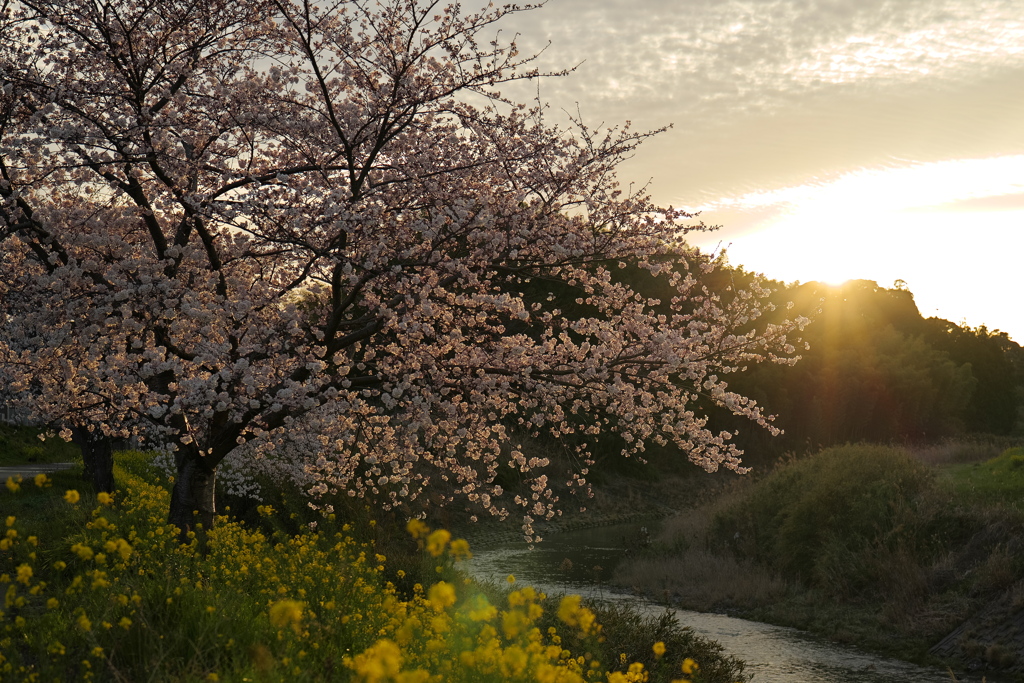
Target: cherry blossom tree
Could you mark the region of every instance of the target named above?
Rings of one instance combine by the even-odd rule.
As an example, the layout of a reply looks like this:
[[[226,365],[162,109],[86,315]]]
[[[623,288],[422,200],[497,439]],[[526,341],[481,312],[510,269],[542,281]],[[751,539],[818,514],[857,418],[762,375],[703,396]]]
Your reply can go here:
[[[757,285],[724,297],[703,287],[699,276],[717,261],[698,257],[684,240],[692,216],[653,206],[643,193],[622,193],[614,168],[651,134],[622,129],[593,130],[574,117],[554,126],[543,103],[517,103],[499,92],[513,81],[543,77],[498,29],[501,18],[530,6],[487,7],[475,13],[429,0],[349,0],[315,4],[305,0],[11,0],[3,3],[0,52],[0,372],[12,393],[45,421],[109,436],[135,436],[172,449],[177,471],[169,519],[184,530],[213,523],[215,476],[222,463],[244,472],[273,471],[300,484],[313,498],[336,492],[372,497],[386,507],[415,503],[426,490],[501,517],[520,507],[526,533],[558,509],[545,459],[525,456],[515,435],[540,434],[571,445],[579,466],[564,478],[584,488],[591,459],[584,437],[616,432],[626,445],[622,455],[641,455],[648,444],[670,444],[706,470],[743,468],[729,433],[713,433],[697,406],[710,402],[772,430],[756,403],[729,390],[726,376],[759,361],[792,362],[794,324],[759,324],[768,292]],[[615,275],[627,263],[665,281],[671,297],[649,300]],[[532,493],[508,498],[494,480],[501,467],[517,469],[532,481]]]

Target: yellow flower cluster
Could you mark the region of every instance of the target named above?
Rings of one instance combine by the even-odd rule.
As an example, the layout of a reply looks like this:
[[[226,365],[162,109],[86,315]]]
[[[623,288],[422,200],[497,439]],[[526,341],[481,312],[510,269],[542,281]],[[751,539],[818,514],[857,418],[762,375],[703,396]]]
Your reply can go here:
[[[639,663],[611,674],[591,653],[565,650],[558,628],[542,628],[545,596],[529,586],[511,590],[503,600],[493,600],[452,570],[452,563],[470,555],[467,541],[413,519],[407,528],[441,572],[436,581],[403,594],[383,577],[387,560],[372,545],[355,542],[347,525],[336,533],[309,530],[297,535],[269,535],[223,518],[203,538],[180,544],[177,529],[165,523],[168,490],[135,476],[123,475],[126,485],[116,499],[101,493],[90,512],[88,496],[69,490],[63,497],[86,522],[72,538],[40,540],[25,533],[15,516],[6,517],[0,557],[0,680],[82,680],[143,677],[173,661],[182,669],[163,673],[189,680],[353,680],[368,683],[434,683],[468,681],[564,683],[633,683],[647,680],[647,673]],[[600,638],[600,625],[576,595],[562,598],[556,615],[562,626],[584,642]],[[664,644],[657,643],[654,653],[664,655]],[[267,505],[259,513],[274,514]],[[41,543],[47,553],[35,553]]]
[[[278,628],[290,627],[299,633],[304,604],[298,601],[290,599],[283,599],[273,604],[269,610],[269,617],[271,624]]]
[[[686,676],[686,678],[673,680],[672,683],[692,683],[691,677],[698,671],[699,667],[698,663],[691,658],[686,658],[683,662],[681,666],[682,673]]]
[[[564,597],[561,602],[558,611],[558,616],[560,620],[572,627],[578,628],[582,632],[588,634],[594,633],[598,627],[594,613],[581,605],[581,599],[579,595],[570,595]]]

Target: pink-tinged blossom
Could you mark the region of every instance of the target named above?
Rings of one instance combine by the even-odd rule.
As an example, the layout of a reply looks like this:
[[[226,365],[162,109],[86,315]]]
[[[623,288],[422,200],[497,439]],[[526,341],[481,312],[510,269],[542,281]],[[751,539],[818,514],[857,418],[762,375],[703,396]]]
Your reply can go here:
[[[559,509],[546,459],[528,455],[523,440],[534,434],[566,443],[581,470],[557,477],[584,491],[592,458],[580,435],[620,434],[627,457],[666,443],[706,470],[743,468],[729,433],[712,433],[699,403],[707,400],[772,431],[771,420],[753,401],[728,389],[727,375],[764,360],[792,363],[794,323],[760,324],[769,291],[758,283],[725,297],[706,290],[701,279],[719,264],[687,246],[688,214],[652,206],[644,194],[623,192],[613,169],[651,134],[547,124],[542,105],[512,103],[499,94],[503,83],[542,76],[494,26],[518,7],[484,8],[475,14],[414,0],[355,1],[328,7],[287,0],[221,0],[141,6],[129,0],[13,0],[0,18],[0,384],[41,420],[167,446],[177,477],[171,519],[188,528],[194,508],[212,522],[214,473],[221,467],[234,491],[254,493],[253,474],[271,471],[317,496],[340,493],[377,499],[385,507],[461,501],[503,518],[512,506],[494,479],[502,466],[523,472],[532,492],[516,498],[526,536]],[[616,275],[626,265],[656,277],[662,298],[643,297]]]

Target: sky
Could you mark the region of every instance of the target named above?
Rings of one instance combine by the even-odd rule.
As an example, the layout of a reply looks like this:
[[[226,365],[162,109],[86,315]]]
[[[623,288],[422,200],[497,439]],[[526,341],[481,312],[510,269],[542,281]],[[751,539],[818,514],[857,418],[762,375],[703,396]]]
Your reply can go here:
[[[538,64],[549,70],[577,67],[570,75],[530,85],[557,111],[579,111],[588,125],[632,123],[635,129],[673,128],[648,141],[619,171],[624,184],[646,185],[656,203],[700,212],[700,219],[719,230],[691,235],[691,242],[709,251],[726,249],[730,262],[784,282],[871,279],[888,288],[901,279],[913,294],[922,314],[1001,331],[1024,345],[1024,0],[549,0],[542,9],[516,14],[503,25],[525,51],[545,48]]]

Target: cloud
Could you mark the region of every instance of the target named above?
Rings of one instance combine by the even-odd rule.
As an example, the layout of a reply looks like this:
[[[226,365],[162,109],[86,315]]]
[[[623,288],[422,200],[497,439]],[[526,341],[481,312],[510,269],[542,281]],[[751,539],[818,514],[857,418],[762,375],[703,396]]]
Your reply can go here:
[[[730,244],[733,261],[776,278],[809,280],[863,277],[885,283],[906,279],[925,313],[1002,328],[1024,342],[1024,314],[1015,298],[1018,251],[1004,246],[1019,242],[1024,205],[1024,102],[1019,94],[1024,71],[1024,17],[1016,0],[551,0],[544,9],[515,16],[525,50],[550,44],[539,65],[555,70],[582,63],[570,77],[540,83],[541,95],[557,107],[580,110],[588,124],[632,120],[637,128],[656,128],[673,121],[676,127],[646,144],[619,171],[625,181],[647,182],[656,202],[704,210],[701,220],[725,226],[720,232],[691,234],[692,242],[710,250]],[[975,292],[963,283],[985,283]]]
[[[732,110],[739,111],[762,108],[824,88],[904,84],[929,79],[964,80],[984,71],[1024,64],[1024,25],[1017,0],[837,0],[816,2],[767,0],[742,2],[715,0],[553,0],[541,10],[517,15],[514,28],[523,32],[522,45],[534,50],[551,41],[541,63],[556,69],[583,63],[574,76],[547,87],[556,101],[584,101],[600,108],[629,109],[650,101],[672,101],[680,111]]]
[[[723,200],[727,203],[751,206],[782,204],[806,206],[819,203],[831,206],[853,202],[860,203],[869,197],[873,205],[887,209],[903,209],[941,206],[951,201],[959,202],[1017,194],[1024,191],[1024,156],[1015,156],[969,160],[959,159],[927,164],[916,164],[890,169],[870,169],[848,174],[834,181],[818,182],[775,190],[751,193],[738,198]]]
[[[957,200],[930,207],[933,211],[950,212],[983,212],[1006,211],[1019,211],[1024,210],[1024,192],[1018,193],[979,197]]]

